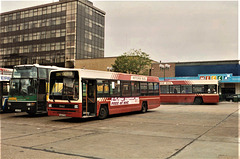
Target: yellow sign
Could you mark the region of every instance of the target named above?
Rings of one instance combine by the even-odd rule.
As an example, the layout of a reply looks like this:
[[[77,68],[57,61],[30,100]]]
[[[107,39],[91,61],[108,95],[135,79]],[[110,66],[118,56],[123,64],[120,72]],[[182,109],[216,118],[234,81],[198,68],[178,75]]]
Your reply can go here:
[[[211,76],[212,81],[213,80],[217,80],[217,76]]]
[[[8,101],[9,100],[13,100],[17,101],[17,98],[15,97],[9,97]]]

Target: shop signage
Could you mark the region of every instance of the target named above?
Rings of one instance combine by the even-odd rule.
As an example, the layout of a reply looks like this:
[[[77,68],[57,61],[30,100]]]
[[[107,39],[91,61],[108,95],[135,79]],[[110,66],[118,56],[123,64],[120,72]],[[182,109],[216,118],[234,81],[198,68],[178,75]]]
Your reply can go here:
[[[221,80],[219,81],[224,80],[231,80],[232,76],[232,74],[199,74],[198,76],[200,80]]]

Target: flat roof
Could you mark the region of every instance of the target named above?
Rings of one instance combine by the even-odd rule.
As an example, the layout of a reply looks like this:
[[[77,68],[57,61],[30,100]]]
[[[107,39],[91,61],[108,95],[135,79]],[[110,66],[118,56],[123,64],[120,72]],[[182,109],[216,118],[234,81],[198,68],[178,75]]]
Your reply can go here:
[[[176,64],[176,66],[180,66],[183,65],[181,66],[194,65],[204,65],[202,64],[206,65],[210,65],[223,64],[240,64],[240,60],[222,60],[218,61],[198,61],[182,62],[160,62],[163,64]],[[153,63],[156,64],[160,64],[158,63]]]
[[[65,3],[76,1],[78,1],[98,11],[105,15],[107,13],[102,10],[92,5],[92,4],[82,0],[62,0],[58,2],[48,3],[44,4],[30,7],[19,9],[6,12],[0,13],[1,17],[3,15],[11,14],[16,12],[27,11],[25,10],[35,9],[43,7],[55,5]]]

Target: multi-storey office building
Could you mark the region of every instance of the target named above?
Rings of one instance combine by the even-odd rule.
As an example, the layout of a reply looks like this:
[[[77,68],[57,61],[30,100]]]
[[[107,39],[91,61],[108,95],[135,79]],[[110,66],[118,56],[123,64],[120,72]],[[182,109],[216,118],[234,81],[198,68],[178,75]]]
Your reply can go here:
[[[76,59],[97,58],[104,57],[104,40],[105,12],[93,6],[93,3],[86,0],[61,0],[57,2],[7,12],[0,14],[1,20],[0,43],[0,67],[6,67],[10,68],[15,65],[24,64],[32,64],[36,63],[41,64],[55,65],[65,67],[74,67],[74,63]]]

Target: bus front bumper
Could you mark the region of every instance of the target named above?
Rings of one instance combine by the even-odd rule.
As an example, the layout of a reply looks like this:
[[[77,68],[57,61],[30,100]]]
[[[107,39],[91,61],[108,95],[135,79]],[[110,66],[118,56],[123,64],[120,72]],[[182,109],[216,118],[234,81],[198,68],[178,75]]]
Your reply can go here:
[[[20,112],[26,112],[35,113],[36,111],[36,103],[34,102],[8,102],[7,109],[11,111]]]

